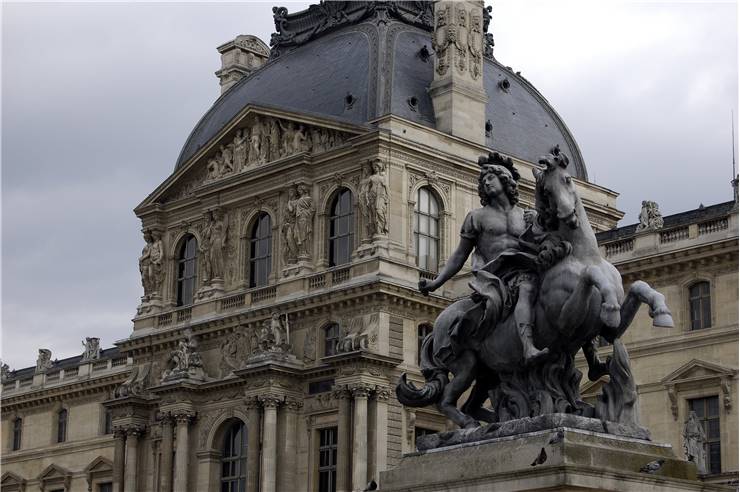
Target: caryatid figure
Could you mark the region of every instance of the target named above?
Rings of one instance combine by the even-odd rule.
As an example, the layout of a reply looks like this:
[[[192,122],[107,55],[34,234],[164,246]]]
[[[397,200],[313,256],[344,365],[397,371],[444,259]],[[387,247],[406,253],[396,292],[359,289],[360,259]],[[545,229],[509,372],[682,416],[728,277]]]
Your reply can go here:
[[[313,223],[313,218],[315,214],[315,208],[307,186],[304,183],[297,186],[298,196],[295,206],[296,228],[296,232],[295,236],[299,257],[308,257],[312,235]]]
[[[369,169],[370,174],[361,182],[360,198],[363,214],[365,217],[368,237],[372,238],[375,235],[387,234],[388,230],[387,225],[387,219],[389,202],[387,185],[386,185],[384,172],[385,168],[383,162],[379,159],[375,159],[370,162]]]
[[[233,157],[235,169],[239,171],[243,170],[246,166],[248,157],[248,140],[245,127],[237,131],[233,143],[233,148],[234,150]]]

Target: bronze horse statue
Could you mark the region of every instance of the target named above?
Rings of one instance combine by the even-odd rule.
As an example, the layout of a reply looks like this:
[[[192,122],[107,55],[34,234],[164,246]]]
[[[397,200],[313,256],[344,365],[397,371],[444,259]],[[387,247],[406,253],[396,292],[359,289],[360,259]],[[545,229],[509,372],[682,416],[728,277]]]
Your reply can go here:
[[[568,252],[540,273],[539,294],[535,303],[534,343],[539,349],[548,348],[547,355],[534,363],[525,364],[522,346],[512,312],[495,327],[488,327],[486,336],[478,347],[458,353],[444,362],[434,355],[434,346],[445,342],[447,328],[460,317],[459,301],[443,311],[436,320],[434,330],[422,343],[421,368],[426,381],[423,387],[417,388],[402,375],[396,389],[399,401],[404,405],[418,407],[436,404],[441,412],[462,428],[479,427],[479,421],[497,422],[552,413],[573,413],[587,417],[609,418],[581,400],[579,389],[581,374],[574,366],[574,356],[582,348],[589,366],[589,379],[594,380],[605,374],[612,374],[612,380],[620,380],[620,368],[630,365],[619,338],[629,326],[642,303],[648,304],[654,326],[673,327],[673,319],[663,296],[643,281],[633,282],[625,296],[620,274],[614,266],[601,257],[595,236],[574,183],[567,171],[568,159],[557,147],[538,161],[545,168],[532,170],[536,181],[535,202],[538,223],[545,236],[568,246]],[[623,360],[601,362],[596,355],[595,340],[600,336],[615,346],[614,356]],[[456,408],[459,399],[474,383],[474,387],[462,409]],[[490,398],[491,410],[482,406]],[[486,266],[473,273],[480,275]]]

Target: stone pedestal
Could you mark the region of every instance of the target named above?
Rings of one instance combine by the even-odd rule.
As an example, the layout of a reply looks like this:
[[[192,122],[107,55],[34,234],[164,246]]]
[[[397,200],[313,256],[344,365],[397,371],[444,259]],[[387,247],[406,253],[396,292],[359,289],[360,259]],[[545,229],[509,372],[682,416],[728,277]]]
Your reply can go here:
[[[712,491],[726,491],[730,488],[698,482],[695,465],[677,457],[670,446],[649,441],[566,427],[555,427],[530,433],[444,447],[405,455],[395,469],[380,473],[379,491],[388,492],[402,491],[489,492],[544,490],[551,491],[621,491],[627,492]],[[652,472],[640,471],[652,468]]]

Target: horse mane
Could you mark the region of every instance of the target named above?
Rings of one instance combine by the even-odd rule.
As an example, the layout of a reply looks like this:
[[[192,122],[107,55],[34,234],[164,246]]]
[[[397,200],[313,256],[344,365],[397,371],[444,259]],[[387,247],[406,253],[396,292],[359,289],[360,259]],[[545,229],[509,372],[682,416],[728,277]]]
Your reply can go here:
[[[557,211],[552,209],[548,198],[541,183],[543,179],[536,179],[535,194],[535,206],[537,213],[537,219],[540,226],[547,231],[555,231],[559,227],[557,215]],[[567,155],[560,150],[559,145],[555,145],[550,151],[548,155],[540,159],[539,163],[547,165],[541,173],[546,174],[551,172],[558,167],[565,169],[569,163]]]

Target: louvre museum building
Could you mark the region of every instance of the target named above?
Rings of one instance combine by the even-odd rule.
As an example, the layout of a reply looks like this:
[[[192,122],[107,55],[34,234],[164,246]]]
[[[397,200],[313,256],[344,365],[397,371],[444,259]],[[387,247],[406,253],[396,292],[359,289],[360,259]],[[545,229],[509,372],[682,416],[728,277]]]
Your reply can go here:
[[[662,217],[652,202],[643,203],[643,213],[618,228],[617,192],[592,183],[575,137],[547,100],[527,79],[495,60],[489,13],[481,1],[437,2],[357,2],[323,2],[299,13],[274,8],[275,31],[268,43],[247,34],[219,46],[221,95],[194,126],[168,176],[134,209],[144,231],[139,265],[144,296],[131,300],[134,327],[109,349],[90,337],[81,356],[53,361],[53,347],[40,348],[35,366],[2,370],[2,491],[186,492],[246,491],[359,492],[383,484],[379,473],[395,468],[404,454],[416,451],[416,438],[457,427],[433,406],[413,408],[398,403],[395,389],[402,373],[419,388],[425,380],[420,369],[421,346],[439,314],[453,301],[470,295],[472,262],[427,296],[418,287],[433,280],[454,252],[467,214],[480,206],[478,158],[494,152],[511,159],[520,176],[517,195],[521,208],[535,208],[535,170],[542,154],[562,152],[603,256],[617,267],[626,286],[641,278],[664,294],[673,315],[674,327],[655,327],[644,305],[621,340],[629,354],[637,387],[641,420],[655,442],[667,443],[683,458],[686,423],[692,410],[703,426],[706,461],[699,477],[706,483],[738,484],[738,200]],[[594,404],[608,378],[589,379],[586,358],[579,352],[574,361],[581,373],[580,398]],[[603,360],[612,353],[612,345],[597,337],[593,349]]]

